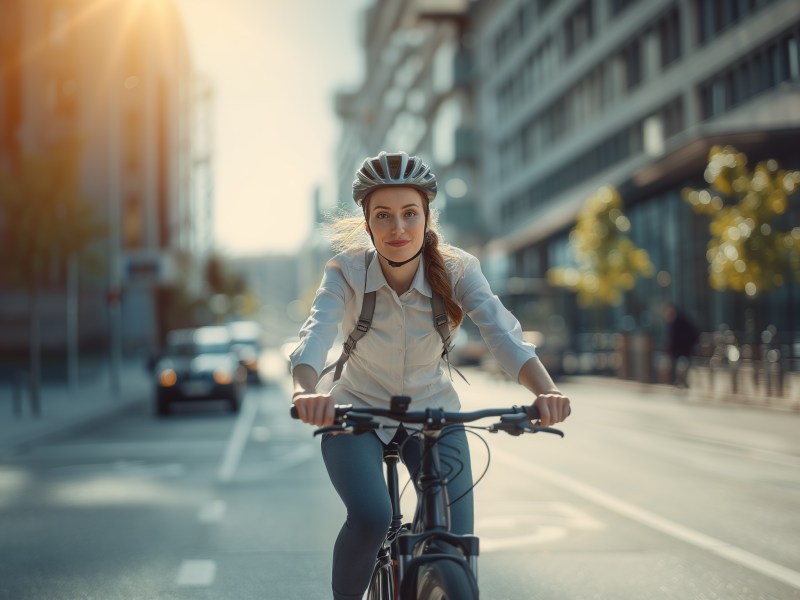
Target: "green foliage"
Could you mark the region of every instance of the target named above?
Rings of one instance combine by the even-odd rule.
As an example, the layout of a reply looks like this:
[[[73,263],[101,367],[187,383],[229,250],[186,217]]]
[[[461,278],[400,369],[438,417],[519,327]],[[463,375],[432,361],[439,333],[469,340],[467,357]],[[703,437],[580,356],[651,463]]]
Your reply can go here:
[[[710,286],[718,291],[731,290],[744,293],[751,297],[784,284],[790,271],[800,281],[800,226],[785,232],[776,230],[773,222],[787,211],[790,199],[800,188],[800,172],[782,170],[774,159],[760,162],[751,171],[748,167],[747,157],[732,147],[715,146],[711,149],[704,177],[710,187],[698,190],[690,188],[683,189],[683,196],[696,213],[710,216],[709,228],[711,235],[707,252]]]
[[[5,273],[18,284],[28,289],[37,287],[53,267],[64,263],[72,256],[84,254],[93,242],[105,235],[106,229],[96,215],[96,209],[78,190],[78,168],[79,146],[75,141],[58,145],[45,154],[24,157],[14,172],[0,172],[0,227],[3,243],[0,247],[0,262]]]
[[[646,251],[637,247],[629,238],[630,223],[623,211],[622,200],[614,187],[603,187],[590,197],[579,214],[575,228],[571,232],[569,238],[577,266],[553,268],[547,272],[548,282],[559,287],[565,287],[577,292],[579,304],[584,307],[595,305],[616,305],[621,303],[624,291],[633,289],[637,276],[651,277],[654,271],[653,266]]]

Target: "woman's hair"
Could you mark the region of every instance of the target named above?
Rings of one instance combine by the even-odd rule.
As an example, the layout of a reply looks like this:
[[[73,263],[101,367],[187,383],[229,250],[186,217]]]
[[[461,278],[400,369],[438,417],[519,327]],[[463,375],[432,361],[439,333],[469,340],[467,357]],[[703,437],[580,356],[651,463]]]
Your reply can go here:
[[[434,230],[430,229],[425,233],[425,245],[423,255],[425,259],[425,274],[432,291],[439,294],[443,299],[445,310],[452,325],[457,327],[462,322],[464,315],[463,308],[454,300],[452,285],[445,266],[445,259],[443,254],[439,249],[439,236]]]
[[[427,199],[423,198],[427,221],[424,252],[425,276],[433,292],[437,293],[442,297],[447,315],[452,326],[457,326],[463,321],[464,311],[454,297],[452,285],[445,264],[445,258],[455,256],[448,244],[440,242],[438,231],[438,215],[436,211],[429,208]],[[328,222],[325,227],[326,234],[330,241],[332,249],[337,252],[357,251],[373,247],[365,226],[365,216],[340,215],[335,213],[328,215]],[[369,197],[364,202],[364,215],[368,214]]]

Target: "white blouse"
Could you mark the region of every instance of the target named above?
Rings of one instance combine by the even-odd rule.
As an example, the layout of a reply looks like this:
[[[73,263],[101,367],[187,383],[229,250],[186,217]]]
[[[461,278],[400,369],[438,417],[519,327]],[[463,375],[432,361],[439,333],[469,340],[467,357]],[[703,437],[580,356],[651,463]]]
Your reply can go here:
[[[438,407],[457,411],[461,405],[442,357],[442,341],[433,324],[431,304],[432,291],[424,275],[422,259],[409,290],[399,296],[387,283],[374,252],[366,272],[364,250],[338,254],[328,262],[308,318],[299,332],[300,342],[290,357],[292,368],[300,364],[310,365],[319,375],[341,326],[344,337],[352,331],[359,317],[365,292],[376,291],[376,304],[371,328],[358,343],[331,393],[336,403],[388,408],[391,395],[406,395],[412,398],[410,410]],[[479,330],[493,356],[515,381],[523,364],[536,355],[534,346],[522,340],[521,325],[492,292],[476,257],[453,247],[454,256],[445,259],[456,299]],[[393,431],[380,431],[379,436],[387,443],[393,435]]]

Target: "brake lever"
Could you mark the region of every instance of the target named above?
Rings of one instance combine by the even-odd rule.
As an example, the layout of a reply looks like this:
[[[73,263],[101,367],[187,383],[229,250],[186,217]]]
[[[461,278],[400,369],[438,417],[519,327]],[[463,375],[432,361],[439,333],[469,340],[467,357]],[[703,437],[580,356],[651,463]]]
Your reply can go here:
[[[496,433],[502,431],[514,436],[518,436],[524,433],[534,433],[543,432],[558,435],[563,438],[564,434],[561,430],[533,424],[528,419],[527,414],[522,413],[511,415],[503,415],[500,422],[492,424],[488,430],[492,433]]]
[[[321,435],[328,433],[349,433],[353,429],[352,426],[345,425],[339,424],[324,427],[314,430],[313,436]]]

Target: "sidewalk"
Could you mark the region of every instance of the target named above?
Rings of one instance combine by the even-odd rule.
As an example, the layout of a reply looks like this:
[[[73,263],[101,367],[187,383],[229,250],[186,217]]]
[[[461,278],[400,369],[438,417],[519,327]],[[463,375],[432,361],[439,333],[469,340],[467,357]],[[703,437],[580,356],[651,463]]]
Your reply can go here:
[[[744,393],[734,393],[730,386],[711,385],[698,385],[697,380],[688,388],[678,388],[669,384],[645,383],[623,379],[613,376],[591,375],[564,376],[563,381],[572,381],[607,387],[616,386],[649,396],[658,396],[676,399],[691,403],[724,406],[743,406],[761,409],[800,413],[800,392],[796,385],[787,387],[786,393],[780,396],[767,394],[764,390],[754,388]]]
[[[71,394],[66,382],[43,382],[41,387],[39,416],[33,415],[28,391],[15,388],[10,381],[0,381],[0,460],[22,450],[28,444],[89,425],[94,422],[114,418],[125,412],[150,402],[152,395],[152,382],[141,361],[125,361],[122,366],[120,377],[120,390],[117,394],[112,389],[109,367],[105,365],[91,376],[84,376],[75,395]],[[21,398],[21,414],[15,413],[15,397]]]

